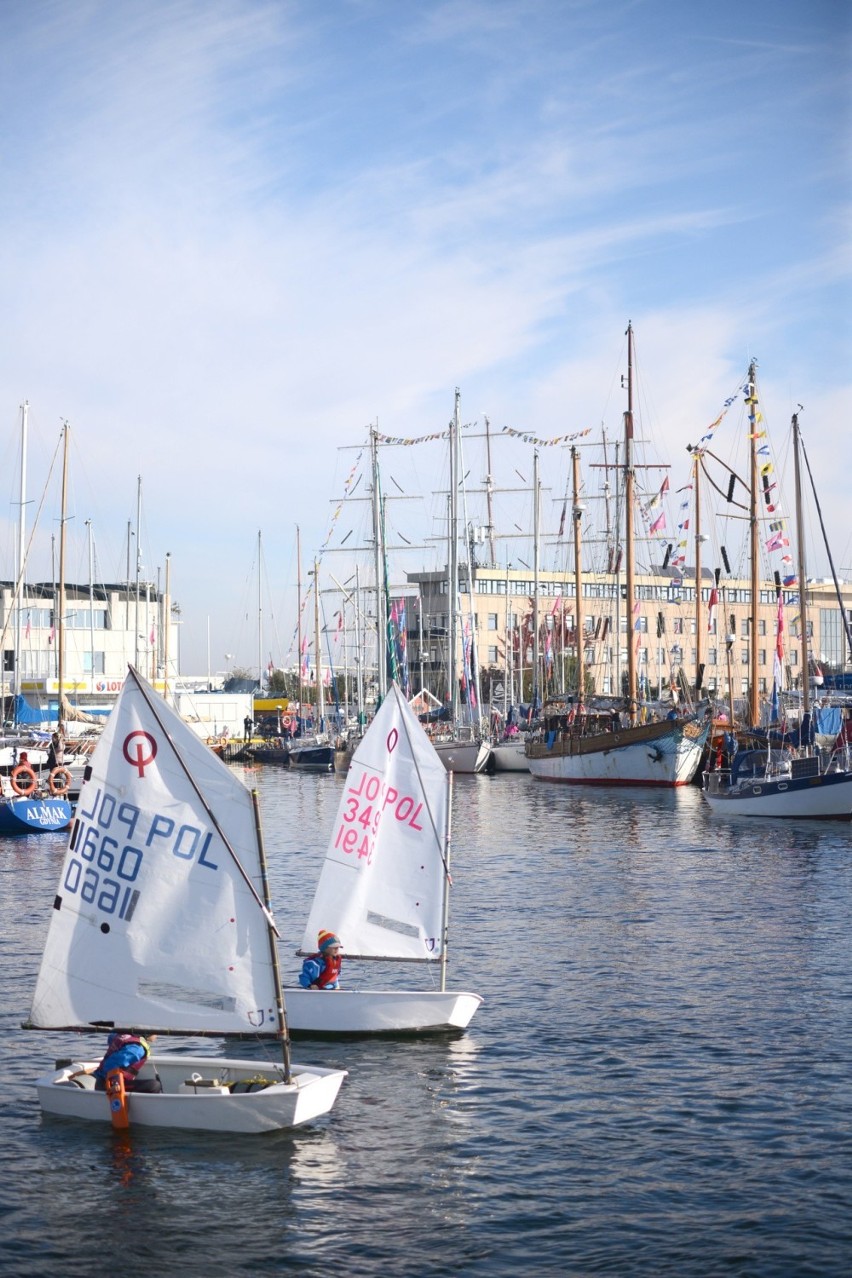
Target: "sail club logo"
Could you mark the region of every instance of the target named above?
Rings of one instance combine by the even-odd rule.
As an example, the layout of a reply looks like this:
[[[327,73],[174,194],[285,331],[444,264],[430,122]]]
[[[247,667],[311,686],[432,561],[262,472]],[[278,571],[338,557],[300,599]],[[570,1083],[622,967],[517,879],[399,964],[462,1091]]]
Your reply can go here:
[[[123,744],[123,756],[129,764],[137,769],[140,779],[144,777],[144,771],[156,758],[158,748],[156,740],[148,733],[142,730],[135,730],[127,735]],[[148,749],[146,754],[146,742]]]

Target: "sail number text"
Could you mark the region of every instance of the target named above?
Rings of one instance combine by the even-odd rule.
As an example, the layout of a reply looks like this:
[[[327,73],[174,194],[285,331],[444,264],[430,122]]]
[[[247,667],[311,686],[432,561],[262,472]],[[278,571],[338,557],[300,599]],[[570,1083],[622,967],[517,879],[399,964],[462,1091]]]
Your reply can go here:
[[[144,860],[145,850],[154,848],[185,861],[194,861],[210,870],[217,871],[219,866],[208,856],[214,833],[186,823],[179,825],[165,814],[144,812],[140,808],[99,789],[89,811],[79,808],[70,840],[70,851],[75,855],[68,861],[63,882],[64,889],[106,913],[128,920],[136,907],[140,893],[134,886]]]
[[[383,817],[390,811],[392,818],[418,832],[424,828],[417,822],[424,805],[409,795],[403,794],[374,775],[362,773],[356,785],[349,787],[344,800],[341,822],[334,841],[334,846],[371,864],[377,834]]]

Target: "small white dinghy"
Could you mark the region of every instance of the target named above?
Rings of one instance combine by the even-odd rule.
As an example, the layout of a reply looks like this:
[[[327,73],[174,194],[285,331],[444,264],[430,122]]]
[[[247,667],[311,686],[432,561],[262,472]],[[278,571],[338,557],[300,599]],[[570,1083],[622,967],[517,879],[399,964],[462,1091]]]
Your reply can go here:
[[[256,1133],[297,1126],[331,1110],[346,1071],[292,1065],[256,798],[132,668],[87,770],[56,895],[28,1028],[100,1031],[131,1026],[134,1033],[269,1036],[282,1044],[282,1063],[173,1054],[151,1055],[138,1076],[159,1077],[162,1092],[127,1092],[122,1117],[131,1124],[208,1131]],[[40,1105],[46,1113],[117,1124],[110,1098],[88,1077],[70,1077],[98,1062],[79,1062],[36,1080]]]
[[[478,994],[446,990],[448,912],[451,772],[447,771],[398,686],[393,683],[352,759],[299,953],[313,954],[319,930],[329,930],[341,938],[346,958],[439,964],[440,990],[375,990],[365,989],[318,990],[286,987],[289,1029],[319,1034],[413,1033],[466,1028],[482,999]]]

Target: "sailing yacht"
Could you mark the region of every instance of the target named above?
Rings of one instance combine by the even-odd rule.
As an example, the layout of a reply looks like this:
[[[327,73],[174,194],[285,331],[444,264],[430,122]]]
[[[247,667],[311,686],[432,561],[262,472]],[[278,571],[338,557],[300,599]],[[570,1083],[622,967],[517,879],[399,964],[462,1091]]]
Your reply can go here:
[[[574,531],[577,680],[574,697],[558,697],[544,705],[542,730],[527,741],[526,750],[530,773],[540,781],[574,784],[677,786],[689,785],[699,766],[710,723],[694,715],[681,716],[673,708],[665,719],[641,723],[639,717],[636,651],[633,641],[628,644],[628,696],[622,710],[611,698],[606,706],[587,700],[584,642],[585,629],[582,570],[581,526],[583,509],[579,498],[579,451],[572,446],[573,486],[572,522]],[[626,511],[626,590],[630,608],[636,596],[635,588],[633,418],[633,336],[631,324],[627,330],[628,347],[627,410],[624,415],[624,487]]]

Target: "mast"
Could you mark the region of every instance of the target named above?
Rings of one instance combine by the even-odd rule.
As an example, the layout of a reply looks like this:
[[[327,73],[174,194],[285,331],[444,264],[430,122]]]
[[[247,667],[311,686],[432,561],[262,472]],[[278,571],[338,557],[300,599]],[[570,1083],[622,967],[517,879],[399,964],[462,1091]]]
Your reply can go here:
[[[749,727],[757,727],[759,722],[758,691],[758,668],[757,623],[759,586],[758,474],[757,445],[757,395],[755,382],[756,366],[753,360],[748,368],[746,402],[748,406],[750,475],[749,490],[750,605],[749,626]]]
[[[320,604],[318,570],[318,561],[314,559],[314,590],[315,600],[314,609],[316,654],[315,655],[316,697],[316,721],[315,733],[323,732],[324,716],[325,711],[322,678],[321,632],[320,623]]]
[[[377,671],[379,702],[383,701],[387,691],[387,602],[383,584],[384,580],[383,527],[379,464],[378,463],[378,425],[370,428],[370,438],[372,481],[372,512],[373,532],[376,611],[376,633]]]
[[[635,600],[634,492],[635,482],[633,455],[634,427],[633,418],[633,325],[629,323],[627,331],[628,344],[627,409],[624,415],[625,456],[624,461],[625,493],[626,598],[627,608],[628,702],[628,713],[631,725],[635,725],[637,710],[637,683],[636,660],[633,626],[633,612]]]
[[[290,1044],[285,1005],[276,940],[273,929],[267,922],[267,930],[276,1002],[276,1012],[278,1023],[278,1035],[281,1041],[284,1073],[284,1083],[290,1083],[291,1077]],[[261,826],[258,792],[255,788],[251,793],[255,822],[258,856],[264,905],[271,916],[271,902],[266,859]]]
[[[585,623],[583,610],[581,525],[583,509],[579,501],[580,484],[579,451],[575,445],[571,447],[572,468],[572,516],[574,539],[575,609],[575,643],[577,658],[577,681],[578,703],[582,702],[584,693],[585,675],[584,633]]]
[[[135,585],[135,623],[134,628],[135,632],[134,665],[138,670],[139,664],[139,637],[140,578],[141,562],[140,529],[141,521],[141,505],[142,479],[140,474],[137,478],[136,542]]]
[[[92,520],[88,519],[84,522],[87,530],[88,565],[89,573],[89,631],[91,691],[94,691],[95,657],[94,612],[94,560]]]
[[[302,617],[301,584],[300,528],[297,524],[296,529],[297,577],[297,668],[298,672],[297,679],[298,707],[299,705],[297,725],[300,731],[302,722]]]
[[[456,387],[453,418],[449,428],[450,456],[450,477],[448,535],[448,606],[449,610],[448,643],[448,689],[450,696],[451,721],[454,727],[458,724],[459,692],[457,672],[458,622],[458,442],[460,391]]]
[[[262,613],[262,582],[261,578],[262,550],[262,532],[258,529],[258,668],[259,674],[258,693],[262,695],[263,679],[263,636]]]
[[[355,596],[356,680],[359,732],[363,727],[362,716],[364,712],[365,693],[364,682],[364,634],[360,577],[360,567],[356,563],[355,574]]]
[[[57,728],[61,737],[64,727],[64,705],[65,643],[65,578],[68,457],[70,427],[67,421],[63,424],[64,441],[61,492],[60,540],[59,560],[58,609],[56,610],[58,713]]]
[[[538,694],[540,673],[539,600],[540,516],[540,486],[538,468],[539,449],[535,448],[533,454],[533,497],[534,551],[533,632],[532,713],[537,713],[539,700]]]
[[[21,457],[20,480],[20,503],[18,527],[18,562],[17,607],[15,635],[15,690],[18,697],[22,695],[22,608],[24,601],[24,578],[26,558],[25,549],[26,484],[28,424],[28,400],[21,406]],[[17,707],[14,718],[17,725]]]
[[[696,450],[693,457],[694,510],[695,528],[694,538],[695,552],[695,615],[696,637],[695,696],[698,700],[703,680],[704,668],[704,643],[702,597],[702,557],[701,550],[703,539],[701,532],[700,477],[700,453]]]
[[[792,426],[794,450],[794,479],[797,550],[797,568],[799,584],[800,608],[800,656],[802,671],[802,714],[800,724],[800,745],[805,744],[801,739],[801,730],[810,711],[810,685],[809,673],[806,556],[802,496],[802,486],[800,456],[801,446],[798,413],[792,415]]]
[[[446,824],[445,833],[442,914],[442,940],[440,966],[440,992],[446,991],[447,955],[449,928],[449,901],[450,873],[451,823],[453,773],[448,768],[446,781],[447,793]]]
[[[490,423],[489,418],[484,416],[486,440],[486,458],[487,472],[485,478],[486,504],[487,514],[487,532],[489,547],[489,567],[496,567],[496,561],[493,510],[493,482],[491,456]]]
[[[165,595],[161,603],[163,619],[162,625],[163,639],[163,657],[164,679],[163,694],[164,700],[168,701],[169,683],[170,635],[171,601],[170,578],[170,552],[166,552],[165,561]]]

